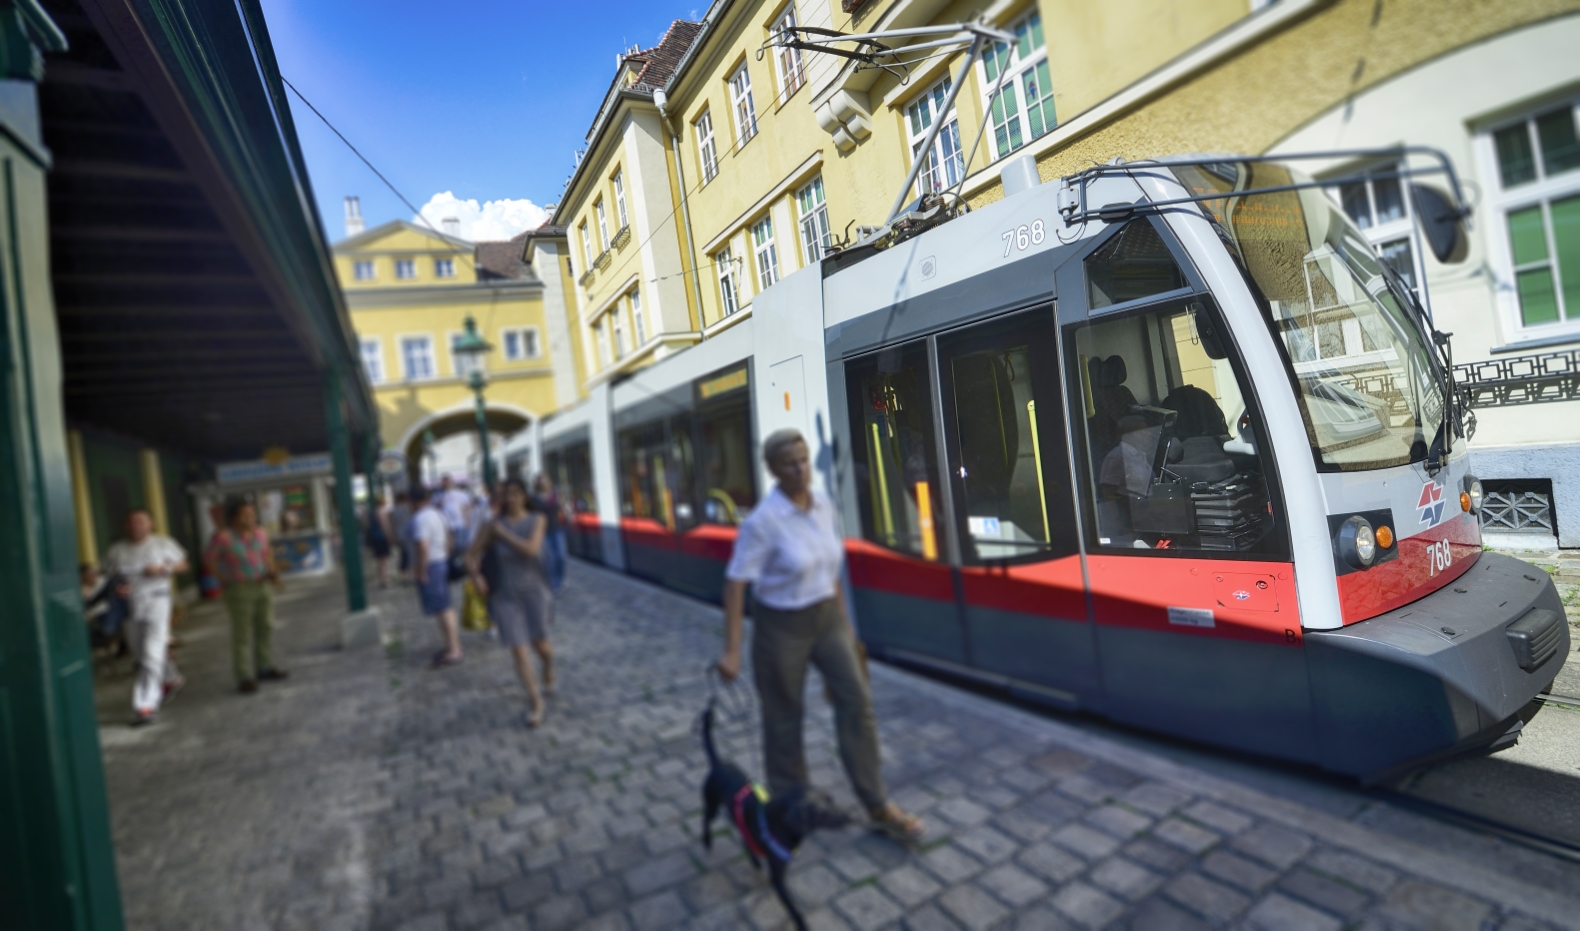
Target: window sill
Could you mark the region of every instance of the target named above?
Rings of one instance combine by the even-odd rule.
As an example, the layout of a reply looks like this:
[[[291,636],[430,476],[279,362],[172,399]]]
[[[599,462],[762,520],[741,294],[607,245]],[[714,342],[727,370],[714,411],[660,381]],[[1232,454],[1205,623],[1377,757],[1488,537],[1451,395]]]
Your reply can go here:
[[[808,81],[803,73],[801,81],[795,88],[781,98],[777,100],[774,109],[775,115],[786,106],[803,90],[807,87]]]
[[[1580,329],[1572,329],[1566,332],[1547,336],[1515,341],[1489,350],[1491,354],[1496,355],[1512,353],[1563,345],[1573,343],[1580,343]]]

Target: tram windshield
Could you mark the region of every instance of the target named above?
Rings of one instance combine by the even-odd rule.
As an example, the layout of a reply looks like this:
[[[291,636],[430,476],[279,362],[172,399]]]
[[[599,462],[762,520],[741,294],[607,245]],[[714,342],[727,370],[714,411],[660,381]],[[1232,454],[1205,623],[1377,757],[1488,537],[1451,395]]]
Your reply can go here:
[[[1234,191],[1282,186],[1308,179],[1278,164],[1228,162],[1205,166],[1178,166],[1174,169],[1183,184],[1197,194],[1224,193],[1225,197],[1203,202],[1258,298],[1296,384],[1305,426],[1319,469],[1326,471],[1355,471],[1390,467],[1425,460],[1444,427],[1445,408],[1440,368],[1406,301],[1393,292],[1369,243],[1334,203],[1318,189],[1236,195]]]

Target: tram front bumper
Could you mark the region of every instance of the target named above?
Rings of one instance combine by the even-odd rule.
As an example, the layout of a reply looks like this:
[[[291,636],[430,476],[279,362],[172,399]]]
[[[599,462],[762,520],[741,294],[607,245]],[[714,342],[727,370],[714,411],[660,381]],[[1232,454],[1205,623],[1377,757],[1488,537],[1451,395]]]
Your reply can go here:
[[[1532,699],[1551,685],[1570,649],[1568,626],[1556,587],[1546,572],[1510,557],[1484,551],[1470,569],[1447,586],[1397,610],[1340,629],[1305,631],[1320,764],[1325,768],[1366,778],[1379,778],[1421,762],[1492,744],[1515,726]]]

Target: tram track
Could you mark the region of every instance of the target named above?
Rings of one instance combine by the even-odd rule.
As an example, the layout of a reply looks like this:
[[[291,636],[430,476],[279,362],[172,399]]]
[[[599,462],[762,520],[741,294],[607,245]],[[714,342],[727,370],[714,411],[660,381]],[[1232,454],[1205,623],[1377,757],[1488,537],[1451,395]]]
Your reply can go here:
[[[1411,794],[1405,790],[1373,788],[1364,792],[1375,800],[1440,821],[1553,857],[1580,864],[1580,845],[1563,839],[1531,831],[1522,827],[1481,815],[1464,808],[1449,805]]]
[[[1436,786],[1420,784],[1433,774],[1448,767],[1486,761],[1509,762],[1498,754],[1465,756],[1436,763],[1387,784],[1370,786],[1311,768],[1201,744],[1125,725],[1089,713],[1061,711],[987,683],[901,662],[894,665],[958,687],[1160,755],[1271,794],[1295,798],[1356,823],[1364,823],[1383,806],[1495,842],[1571,864],[1580,864],[1580,834],[1571,839],[1492,815],[1474,805],[1455,804],[1429,795]],[[1516,783],[1523,777],[1527,783],[1513,787],[1516,797],[1534,799],[1551,788],[1537,784],[1539,779],[1580,780],[1580,772],[1574,776],[1517,765],[1509,768]],[[1580,713],[1580,697],[1561,694],[1540,696],[1550,713]],[[1465,777],[1456,771],[1447,777],[1456,781]],[[1522,732],[1522,739],[1537,739]]]

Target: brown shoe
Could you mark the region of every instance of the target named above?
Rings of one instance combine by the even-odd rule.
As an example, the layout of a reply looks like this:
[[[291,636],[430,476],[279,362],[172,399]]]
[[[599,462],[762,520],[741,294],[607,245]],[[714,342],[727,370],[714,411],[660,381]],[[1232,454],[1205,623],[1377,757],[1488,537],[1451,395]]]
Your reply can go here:
[[[259,671],[258,679],[265,681],[278,681],[288,678],[288,672],[278,668],[273,667]]]
[[[249,694],[255,693],[260,689],[257,680],[248,679],[239,683],[239,692]]]

